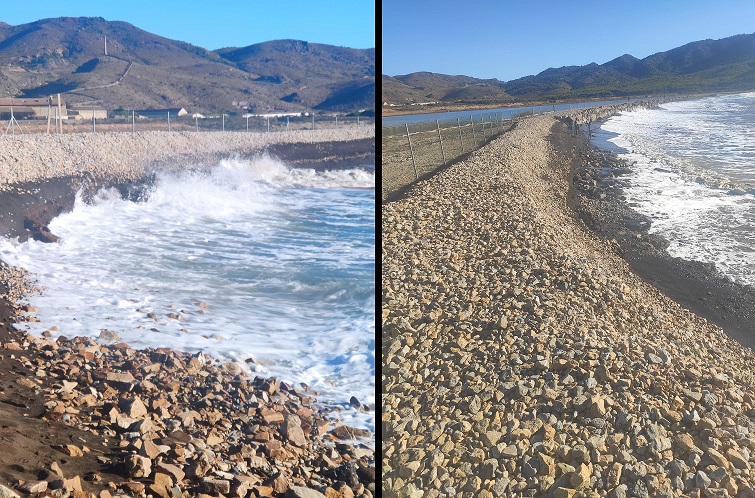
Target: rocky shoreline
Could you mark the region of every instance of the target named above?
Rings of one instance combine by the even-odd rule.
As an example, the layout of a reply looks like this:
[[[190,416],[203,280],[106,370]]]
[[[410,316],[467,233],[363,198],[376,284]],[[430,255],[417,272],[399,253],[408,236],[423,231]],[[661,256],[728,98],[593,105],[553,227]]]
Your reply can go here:
[[[170,497],[206,496],[373,497],[375,492],[374,449],[370,432],[349,427],[333,419],[317,404],[317,395],[305,386],[292,386],[272,378],[255,378],[237,364],[222,364],[202,354],[191,355],[166,349],[135,350],[105,329],[98,338],[35,337],[20,332],[11,325],[18,320],[34,320],[32,308],[17,303],[36,289],[32,275],[0,264],[0,436],[0,496],[151,496]],[[55,240],[45,227],[51,218],[72,206],[75,193],[81,188],[93,192],[104,186],[118,186],[124,194],[147,180],[156,169],[175,169],[233,154],[246,158],[265,152],[302,167],[353,167],[374,164],[374,129],[347,129],[288,134],[192,133],[91,134],[87,135],[0,137],[0,226],[4,236]],[[352,398],[352,407],[373,410]]]
[[[383,206],[382,300],[383,394],[383,492],[388,496],[432,497],[459,496],[647,497],[652,496],[755,496],[755,376],[752,369],[755,354],[709,321],[691,312],[640,278],[623,257],[625,251],[617,239],[597,237],[575,210],[581,176],[572,184],[572,176],[589,161],[563,121],[550,116],[533,116],[458,163],[417,184],[406,196]],[[599,217],[603,205],[584,208]],[[591,116],[569,116],[583,123]]]
[[[638,275],[686,308],[723,328],[729,336],[755,350],[755,289],[736,283],[720,274],[713,265],[690,261],[670,256],[666,251],[669,244],[661,235],[648,233],[651,221],[627,205],[622,192],[623,178],[629,171],[629,165],[610,152],[596,149],[581,142],[578,146],[578,160],[574,163],[572,171],[573,179],[572,206],[586,225],[603,238],[616,243],[623,257]]]

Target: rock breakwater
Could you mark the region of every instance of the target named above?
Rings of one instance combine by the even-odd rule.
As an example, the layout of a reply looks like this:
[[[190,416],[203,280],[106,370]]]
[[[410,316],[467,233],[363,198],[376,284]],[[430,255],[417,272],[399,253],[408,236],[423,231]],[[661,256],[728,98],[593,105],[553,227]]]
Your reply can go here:
[[[553,147],[549,138],[554,127],[564,131],[567,125],[551,116],[537,116],[520,121],[516,128],[426,181],[419,182],[406,197],[382,206],[383,490],[389,496],[431,497],[448,496],[612,496],[755,496],[754,352],[726,336],[722,330],[678,305],[634,274],[619,254],[617,243],[594,236],[571,208],[570,171],[579,160],[572,146]]]

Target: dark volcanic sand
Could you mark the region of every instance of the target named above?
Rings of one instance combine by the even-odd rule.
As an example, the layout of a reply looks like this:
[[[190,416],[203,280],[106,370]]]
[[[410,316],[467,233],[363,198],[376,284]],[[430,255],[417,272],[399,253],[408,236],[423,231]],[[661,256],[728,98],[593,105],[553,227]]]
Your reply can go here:
[[[670,256],[666,251],[668,242],[657,234],[649,235],[650,220],[627,206],[621,192],[621,176],[627,165],[610,152],[599,150],[587,143],[586,137],[574,138],[565,124],[556,123],[551,136],[553,146],[568,152],[572,158],[572,177],[570,199],[572,206],[586,225],[603,238],[616,241],[621,254],[639,276],[687,309],[719,326],[731,337],[746,346],[755,349],[755,289],[735,283],[718,273],[713,266]]]

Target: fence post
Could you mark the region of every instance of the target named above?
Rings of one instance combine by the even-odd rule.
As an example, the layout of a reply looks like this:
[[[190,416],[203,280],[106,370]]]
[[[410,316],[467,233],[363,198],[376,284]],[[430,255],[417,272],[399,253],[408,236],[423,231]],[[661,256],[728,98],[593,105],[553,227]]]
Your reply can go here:
[[[485,131],[485,129],[484,114],[481,114],[481,118],[482,128],[483,137],[482,141],[484,142],[486,138]]]
[[[135,131],[135,111],[132,111],[132,133],[136,132]]]
[[[441,130],[439,125],[439,121],[437,119],[436,122],[439,137],[441,150],[443,159],[443,164],[445,164],[446,160],[443,146]]]
[[[470,114],[470,121],[472,126],[473,144],[474,144],[472,148],[473,150],[476,145],[476,138],[474,128],[473,117],[474,116]]]
[[[416,166],[415,158],[414,157],[412,144],[411,142],[408,124],[405,124],[406,127],[407,137],[409,144],[411,157],[415,174],[415,177],[418,181],[418,174]]]
[[[461,147],[461,151],[463,154],[464,148],[461,129],[460,124],[460,120],[457,116],[457,123],[459,134],[460,143]]]
[[[168,129],[169,133],[171,131],[170,122],[170,113],[168,110],[167,115],[168,125]]]

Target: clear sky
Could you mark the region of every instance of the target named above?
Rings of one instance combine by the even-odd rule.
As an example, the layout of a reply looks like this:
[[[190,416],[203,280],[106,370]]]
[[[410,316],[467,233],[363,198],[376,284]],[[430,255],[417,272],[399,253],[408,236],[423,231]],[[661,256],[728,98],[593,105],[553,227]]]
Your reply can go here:
[[[294,39],[360,49],[375,47],[375,0],[120,0],[34,0],[24,1],[0,0],[0,20],[14,26],[46,18],[63,17],[101,17],[110,21],[126,21],[146,31],[168,38],[186,42],[211,50],[232,46],[241,47],[265,41],[281,39]]]
[[[626,53],[641,58],[699,40],[724,38],[732,35],[755,32],[755,0],[466,0],[382,0],[382,42],[383,58],[382,73],[392,76],[424,71],[481,78],[495,78],[505,81],[539,73],[547,68],[594,63],[602,64]]]

